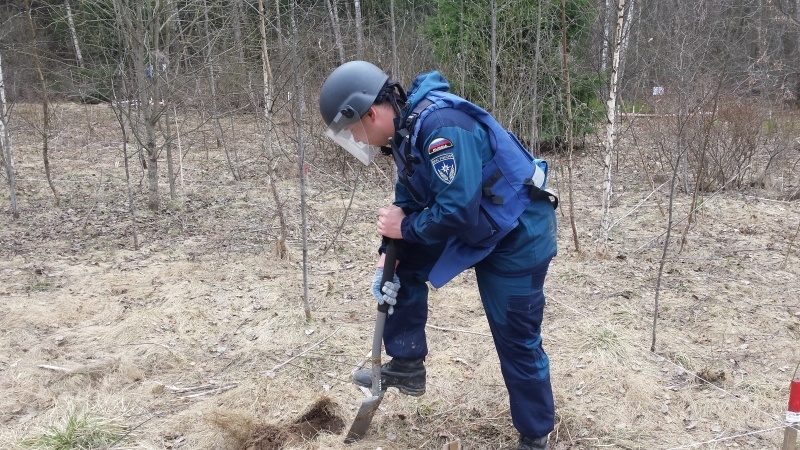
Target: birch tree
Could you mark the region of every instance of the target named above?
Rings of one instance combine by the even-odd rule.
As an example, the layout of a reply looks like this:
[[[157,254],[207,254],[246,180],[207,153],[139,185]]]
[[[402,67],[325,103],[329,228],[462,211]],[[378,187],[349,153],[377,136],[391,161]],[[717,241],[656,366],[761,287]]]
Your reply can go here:
[[[0,51],[0,156],[4,165],[9,186],[10,203],[12,216],[15,220],[19,218],[19,212],[16,196],[14,164],[11,137],[8,128],[8,111],[3,74],[2,54]]]
[[[363,59],[363,40],[362,17],[361,4],[360,0],[354,0],[355,17],[356,37],[356,54],[358,59]]]
[[[606,136],[604,142],[604,157],[603,161],[604,171],[601,226],[603,235],[604,246],[608,239],[611,226],[611,205],[613,192],[612,185],[612,161],[617,138],[616,121],[616,115],[620,57],[623,47],[623,40],[622,35],[625,22],[625,8],[626,0],[616,0],[616,21],[612,49],[611,74],[609,82],[608,97],[606,104]]]
[[[67,22],[73,45],[75,51],[77,64],[79,68],[84,68],[83,59],[79,43],[77,32],[74,23],[72,12],[70,5],[69,0],[64,0],[65,12],[66,12]]]
[[[615,23],[611,17],[612,12],[610,11],[614,10],[614,0],[605,0],[605,7],[603,10],[603,35],[600,59],[600,72],[604,74],[607,69],[609,49],[613,33],[613,28]]]

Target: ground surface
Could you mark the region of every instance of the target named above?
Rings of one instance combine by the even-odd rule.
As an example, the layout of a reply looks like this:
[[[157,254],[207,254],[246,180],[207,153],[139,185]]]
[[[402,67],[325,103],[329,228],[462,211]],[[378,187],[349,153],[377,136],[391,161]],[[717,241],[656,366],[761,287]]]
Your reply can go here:
[[[21,219],[11,221],[5,178],[0,239],[0,448],[17,448],[78,413],[118,425],[129,433],[112,448],[179,449],[303,448],[346,449],[435,449],[458,438],[466,449],[511,448],[516,440],[499,369],[471,271],[430,295],[428,393],[416,399],[389,390],[365,440],[347,447],[341,442],[364,395],[348,378],[369,352],[375,310],[368,291],[378,242],[373,223],[375,209],[391,200],[390,165],[364,171],[353,193],[354,177],[335,177],[328,159],[309,159],[307,249],[303,249],[299,185],[292,160],[285,162],[278,188],[288,228],[288,259],[276,256],[279,220],[265,172],[268,163],[259,148],[258,129],[238,120],[235,147],[244,171],[244,181],[232,182],[224,153],[197,132],[182,137],[183,175],[175,200],[169,200],[165,181],[162,211],[147,212],[140,168],[133,167],[139,248],[134,250],[119,139],[107,106],[61,105],[51,149],[53,176],[62,202],[57,208],[44,178],[33,108],[18,107],[13,128]],[[663,189],[657,192],[633,164],[621,167],[612,216],[618,221],[607,251],[597,247],[602,172],[596,157],[577,155],[574,206],[581,252],[575,252],[570,225],[565,171],[554,169],[551,184],[561,191],[560,250],[548,278],[544,339],[551,361],[559,424],[550,439],[554,449],[779,448],[790,380],[800,359],[800,205],[765,190],[706,193],[679,252],[690,197],[679,193],[674,202],[676,221],[660,284],[655,351],[650,352],[658,271],[663,247],[668,197]],[[311,320],[305,318],[303,298],[310,298]],[[309,420],[326,429],[321,432],[304,426]],[[552,155],[553,168],[566,164]]]

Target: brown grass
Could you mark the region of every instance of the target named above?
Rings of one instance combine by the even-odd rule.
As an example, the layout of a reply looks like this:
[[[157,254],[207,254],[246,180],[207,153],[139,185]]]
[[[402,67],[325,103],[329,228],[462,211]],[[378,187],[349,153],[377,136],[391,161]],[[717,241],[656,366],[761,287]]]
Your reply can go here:
[[[244,182],[233,183],[220,148],[204,148],[199,133],[182,135],[185,180],[178,197],[157,214],[144,210],[146,185],[139,183],[140,170],[134,170],[140,249],[133,251],[117,132],[105,106],[62,105],[51,155],[55,181],[63,195],[61,208],[54,208],[32,129],[21,117],[34,118],[35,108],[16,105],[13,127],[21,216],[16,222],[4,214],[0,233],[0,447],[14,449],[78,407],[124,423],[131,434],[115,448],[174,449],[311,448],[338,449],[434,449],[459,438],[467,449],[512,448],[517,438],[508,414],[507,397],[471,271],[430,295],[428,393],[417,399],[389,390],[365,440],[346,447],[342,441],[364,394],[348,380],[369,349],[375,310],[368,291],[378,238],[374,233],[374,210],[392,199],[389,164],[363,171],[346,224],[341,225],[356,171],[340,176],[331,169],[335,156],[316,150],[309,155],[308,248],[311,321],[304,320],[301,231],[296,162],[288,145],[278,186],[288,223],[288,260],[275,257],[278,221],[265,173],[260,128],[246,117],[236,121],[237,150],[246,166]],[[577,160],[576,210],[584,254],[574,254],[563,214],[560,250],[548,279],[544,339],[552,364],[558,423],[551,441],[554,449],[778,448],[792,371],[800,358],[800,251],[790,244],[800,220],[800,207],[771,190],[707,194],[681,254],[673,244],[662,283],[656,353],[649,351],[655,278],[664,227],[665,190],[648,197],[653,187],[639,168],[638,148],[623,140],[614,217],[621,218],[607,252],[592,248],[599,218],[601,169],[591,152]],[[309,412],[334,426],[316,433],[299,426]],[[552,186],[565,191],[557,157],[551,156]],[[675,214],[685,215],[690,196],[678,194]],[[782,185],[799,185],[796,173],[781,173]]]

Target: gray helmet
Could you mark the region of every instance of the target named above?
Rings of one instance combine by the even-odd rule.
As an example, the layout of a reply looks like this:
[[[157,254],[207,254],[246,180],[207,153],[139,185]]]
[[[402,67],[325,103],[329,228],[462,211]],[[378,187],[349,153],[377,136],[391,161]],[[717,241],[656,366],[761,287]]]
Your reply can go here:
[[[365,61],[350,61],[339,66],[328,76],[321,89],[319,101],[320,111],[323,119],[330,129],[335,130],[359,120],[374,102],[389,77],[379,68],[373,64]]]

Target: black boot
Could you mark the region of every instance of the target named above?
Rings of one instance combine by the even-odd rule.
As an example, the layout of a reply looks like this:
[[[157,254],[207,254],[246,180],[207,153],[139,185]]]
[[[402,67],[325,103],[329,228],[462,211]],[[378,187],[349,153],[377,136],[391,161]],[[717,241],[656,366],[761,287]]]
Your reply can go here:
[[[426,381],[426,370],[424,366],[424,358],[416,359],[409,359],[395,358],[381,366],[381,376],[382,374],[381,386],[384,391],[389,387],[395,387],[403,394],[411,396],[420,396],[424,394]],[[354,371],[353,378],[354,383],[360,386],[370,388],[372,387],[371,372],[370,368]]]
[[[548,440],[548,436],[545,436],[537,438],[527,438],[523,436],[520,436],[518,450],[547,450],[548,448],[547,444]]]

